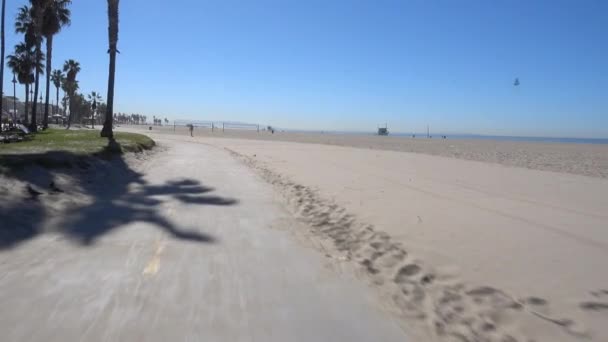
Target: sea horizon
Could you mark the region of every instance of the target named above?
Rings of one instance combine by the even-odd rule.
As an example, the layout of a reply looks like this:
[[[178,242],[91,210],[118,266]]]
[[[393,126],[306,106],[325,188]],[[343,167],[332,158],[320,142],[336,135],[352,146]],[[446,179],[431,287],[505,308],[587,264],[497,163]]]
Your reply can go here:
[[[482,140],[511,141],[532,142],[559,143],[594,144],[608,144],[608,138],[593,138],[571,137],[539,136],[486,135],[480,134],[452,133],[443,133],[434,133],[429,136],[433,139],[440,139],[444,136],[448,139],[466,140],[464,139]],[[321,130],[305,130],[283,129],[278,129],[286,132],[299,133],[309,133],[359,135],[378,135],[374,132],[364,131],[343,131]],[[388,136],[399,137],[410,137],[415,136],[416,139],[427,139],[427,132],[389,132]]]
[[[448,139],[455,139],[462,140],[466,139],[481,140],[511,141],[530,142],[559,143],[598,144],[608,144],[608,138],[561,137],[551,136],[527,136],[505,135],[490,135],[466,133],[450,133],[440,132],[430,134],[431,138],[436,139],[441,139],[444,135]],[[259,127],[261,130],[266,129],[267,125],[255,124],[236,121],[206,120],[175,120],[172,122],[178,126],[184,126],[190,122],[201,127],[211,126],[212,122],[219,128],[224,123],[231,126],[225,129],[237,129],[246,127],[252,129]],[[377,135],[377,133],[372,131],[350,131],[326,130],[291,129],[272,126],[278,132],[301,133],[331,134],[352,135]],[[422,138],[427,138],[427,132],[389,132],[389,137],[411,137],[415,135],[415,139]]]

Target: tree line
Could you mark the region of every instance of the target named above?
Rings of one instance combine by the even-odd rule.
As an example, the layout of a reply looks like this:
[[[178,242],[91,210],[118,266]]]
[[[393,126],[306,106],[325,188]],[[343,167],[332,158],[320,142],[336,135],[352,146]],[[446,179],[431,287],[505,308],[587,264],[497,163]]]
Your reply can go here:
[[[86,95],[79,93],[78,73],[82,70],[79,62],[73,59],[66,60],[60,69],[52,69],[53,38],[65,27],[71,24],[70,0],[29,0],[27,4],[18,9],[14,25],[15,32],[24,36],[23,40],[14,47],[14,52],[7,57],[7,65],[14,74],[13,83],[17,82],[25,87],[25,117],[29,122],[30,131],[36,132],[38,128],[37,118],[44,108],[42,119],[42,127],[47,129],[49,121],[49,109],[51,82],[55,88],[55,103],[58,109],[60,88],[64,94],[62,99],[63,115],[67,114],[67,129],[73,120],[89,119],[94,124],[98,119],[93,118],[95,112],[105,114],[101,136],[111,138],[113,134],[112,130],[115,70],[118,35],[119,0],[107,0],[108,10],[109,65],[107,102],[103,104],[101,95],[94,91]],[[0,60],[5,60],[5,10],[6,0],[2,0],[0,46]],[[45,102],[39,104],[37,100],[40,89],[41,75],[46,75]],[[0,94],[3,94],[4,63],[0,68]],[[0,122],[2,122],[2,111],[0,111]],[[44,41],[46,50],[41,47]]]
[[[146,124],[147,120],[147,117],[143,115],[137,114],[115,113],[114,114],[114,121],[119,124],[133,124],[137,125]]]
[[[147,116],[139,114],[114,113],[114,122],[120,124],[127,124],[142,125],[148,123]],[[164,125],[162,124],[168,125],[170,121],[166,118],[163,119],[159,117],[153,116],[152,121],[153,125]]]

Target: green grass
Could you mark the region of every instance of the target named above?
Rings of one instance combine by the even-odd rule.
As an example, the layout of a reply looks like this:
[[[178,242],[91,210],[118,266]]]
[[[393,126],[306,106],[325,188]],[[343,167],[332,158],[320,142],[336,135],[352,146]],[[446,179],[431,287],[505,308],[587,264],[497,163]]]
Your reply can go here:
[[[110,144],[108,138],[101,138],[99,130],[82,130],[48,129],[32,135],[29,140],[16,143],[0,144],[0,173],[10,172],[31,164],[36,164],[46,167],[69,167],[73,164],[82,163],[87,157],[108,157],[128,152],[138,152],[152,148],[155,144],[153,140],[146,136],[140,134],[121,132],[114,132],[115,143]]]
[[[52,151],[60,151],[72,153],[80,155],[94,155],[109,152],[117,153],[128,152],[135,152],[150,148],[154,145],[154,141],[146,136],[140,134],[121,132],[114,132],[115,139],[118,144],[118,148],[108,148],[108,138],[101,138],[98,130],[77,130],[55,129],[48,129],[34,134],[30,140],[17,143],[4,144],[0,144],[0,154],[42,153]]]

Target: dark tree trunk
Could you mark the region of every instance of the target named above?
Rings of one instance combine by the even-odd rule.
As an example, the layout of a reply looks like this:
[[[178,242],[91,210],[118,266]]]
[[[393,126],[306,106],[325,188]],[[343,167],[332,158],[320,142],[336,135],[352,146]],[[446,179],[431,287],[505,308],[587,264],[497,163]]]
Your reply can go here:
[[[34,92],[32,101],[32,110],[30,126],[30,130],[33,132],[37,132],[37,102],[36,100],[38,96],[39,88],[40,74],[40,70],[35,66],[35,71]],[[38,57],[41,53],[41,42],[36,43],[36,64],[38,64]]]
[[[24,115],[25,122],[22,124],[27,124],[28,119],[29,107],[29,85],[27,82],[25,85],[25,106],[24,110],[25,116]]]
[[[119,4],[119,0],[108,0],[108,14],[109,26],[108,30],[109,36],[109,48],[110,60],[109,64],[108,87],[107,101],[105,117],[103,128],[100,135],[103,137],[113,138],[112,124],[113,120],[113,111],[114,91],[115,73],[116,59],[118,35],[118,27],[119,13],[118,8]]]
[[[110,53],[109,77],[108,79],[108,90],[106,110],[104,123],[103,128],[101,132],[101,136],[110,138],[113,137],[112,125],[113,111],[114,90],[115,68],[116,51]]]
[[[56,102],[57,110],[56,114],[59,114],[59,87],[56,87]]]
[[[1,24],[0,22],[1,27],[0,48],[0,60],[2,65],[0,67],[0,97],[1,95],[3,100],[3,82],[4,70],[5,48],[5,8],[6,0],[2,0],[1,19]],[[3,107],[0,111],[0,133],[2,130],[2,121]],[[4,101],[2,101],[2,105],[3,103]]]
[[[50,35],[46,37],[46,84],[45,105],[43,123],[43,127],[44,129],[48,128],[49,105],[50,87],[51,70],[52,64],[51,65],[52,51],[53,37],[54,36]]]

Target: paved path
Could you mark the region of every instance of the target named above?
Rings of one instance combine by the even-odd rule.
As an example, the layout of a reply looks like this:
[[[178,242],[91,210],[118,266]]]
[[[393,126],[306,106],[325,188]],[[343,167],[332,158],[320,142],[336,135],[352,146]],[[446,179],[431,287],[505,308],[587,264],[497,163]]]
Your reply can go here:
[[[200,144],[161,140],[169,149],[150,161],[143,175],[144,185],[127,185],[128,191],[118,197],[102,200],[80,212],[71,222],[86,222],[72,232],[88,237],[83,245],[57,235],[42,235],[0,252],[0,330],[4,341],[362,341],[407,341],[400,326],[376,307],[375,298],[366,287],[346,272],[336,272],[317,251],[303,246],[285,229],[297,225],[275,198],[271,189],[224,151]],[[86,229],[99,229],[100,219],[113,225],[93,234]],[[172,189],[191,189],[177,193]]]

